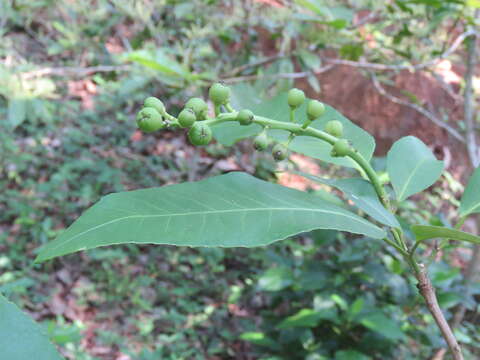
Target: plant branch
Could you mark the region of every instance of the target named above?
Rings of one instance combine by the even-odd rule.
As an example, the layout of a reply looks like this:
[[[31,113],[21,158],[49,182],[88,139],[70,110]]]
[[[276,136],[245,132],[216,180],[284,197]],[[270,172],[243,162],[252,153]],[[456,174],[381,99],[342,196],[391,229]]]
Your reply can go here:
[[[70,75],[82,77],[95,73],[100,72],[130,71],[133,68],[129,65],[121,65],[117,66],[103,65],[98,66],[88,67],[59,67],[55,68],[49,67],[32,71],[20,73],[18,75],[25,80],[33,78],[41,77],[50,75],[59,76],[66,76]]]
[[[364,159],[358,152],[352,150],[352,153],[348,155],[350,157],[363,169],[374,187],[375,190],[378,195],[380,200],[384,206],[387,210],[391,210],[387,194],[375,171],[371,166],[369,162]]]
[[[330,64],[313,71],[298,72],[288,73],[266,74],[260,74],[241,76],[235,77],[231,77],[221,78],[222,82],[229,83],[233,83],[249,81],[256,80],[260,78],[278,78],[295,79],[304,78],[313,75],[317,75],[323,73],[332,69],[336,65]]]
[[[447,94],[458,104],[462,104],[464,101],[464,99],[462,95],[458,94],[453,90],[452,86],[445,81],[442,77],[442,76],[437,73],[434,71],[429,71],[429,72]]]
[[[378,16],[379,18],[379,13],[375,12],[370,12],[369,14],[360,19],[354,24],[348,27],[349,30],[353,30],[364,25],[369,22],[373,20],[376,20]]]
[[[398,251],[405,257],[408,257],[409,254],[398,245],[389,239],[387,238],[383,238],[382,240],[387,243],[393,247]]]
[[[466,65],[466,71],[464,77],[465,81],[464,100],[464,117],[466,128],[466,145],[471,165],[475,169],[480,163],[480,155],[478,152],[476,140],[476,132],[474,119],[475,99],[475,95],[473,87],[473,80],[477,61],[478,51],[477,47],[478,33],[473,33],[470,38],[470,43],[468,49]],[[471,283],[475,280],[475,270],[479,267],[480,261],[480,244],[473,246],[473,253],[468,265],[464,280],[465,288],[465,292],[467,296],[470,292]],[[464,318],[466,311],[464,304],[460,304],[454,313],[451,322],[452,328],[458,327]],[[476,20],[480,18],[480,9],[477,9],[474,16]],[[459,222],[458,227],[462,226],[466,218],[462,218]],[[480,224],[480,220],[477,219],[477,224]]]
[[[277,60],[287,57],[288,57],[288,55],[282,54],[277,54],[257,61],[239,66],[233,69],[229,72],[228,77],[231,77],[236,75],[249,68],[253,67],[257,67],[268,63]]]
[[[463,356],[459,345],[452,331],[441,310],[436,297],[435,291],[429,278],[428,277],[424,264],[419,264],[420,271],[415,274],[418,281],[417,286],[421,295],[422,295],[425,300],[427,306],[449,347],[451,351],[454,360],[463,360]]]
[[[475,33],[470,36],[467,59],[467,66],[465,75],[464,108],[464,119],[466,127],[466,140],[467,148],[470,160],[475,169],[479,164],[479,158],[476,141],[476,137],[474,125],[474,98],[473,79],[475,71],[475,67],[477,62],[477,35]],[[475,17],[478,18],[480,13],[478,8],[475,13]]]
[[[418,105],[399,98],[387,92],[380,83],[375,73],[371,72],[370,74],[374,86],[377,91],[382,95],[387,98],[391,101],[397,104],[409,107],[414,110],[421,114],[430,120],[435,124],[445,129],[448,133],[461,142],[465,144],[465,139],[458,131],[448,124],[440,119],[435,115],[433,113]]]
[[[363,62],[359,62],[355,61],[331,58],[322,58],[323,61],[334,64],[339,65],[344,65],[359,68],[363,68],[372,70],[383,71],[415,70],[419,70],[430,67],[435,65],[442,60],[446,58],[456,51],[465,39],[473,35],[475,35],[478,33],[473,29],[461,33],[456,39],[455,39],[450,47],[443,53],[439,56],[427,62],[421,63],[414,65],[410,64],[400,65],[387,65],[375,63]]]
[[[453,42],[450,47],[439,56],[429,61],[414,65],[410,64],[394,65],[388,65],[376,63],[364,62],[324,57],[320,58],[325,62],[330,63],[316,71],[310,72],[289,73],[272,75],[251,75],[235,77],[236,75],[249,68],[261,66],[270,62],[294,55],[283,53],[261,59],[257,61],[234,68],[222,80],[229,83],[254,80],[260,77],[297,78],[303,78],[313,74],[318,74],[330,70],[335,65],[342,65],[373,70],[382,71],[417,70],[424,69],[435,65],[455,52],[465,39],[478,33],[473,29],[461,33]],[[372,13],[359,20],[360,21],[352,27],[354,28],[360,26],[376,17],[377,13]]]

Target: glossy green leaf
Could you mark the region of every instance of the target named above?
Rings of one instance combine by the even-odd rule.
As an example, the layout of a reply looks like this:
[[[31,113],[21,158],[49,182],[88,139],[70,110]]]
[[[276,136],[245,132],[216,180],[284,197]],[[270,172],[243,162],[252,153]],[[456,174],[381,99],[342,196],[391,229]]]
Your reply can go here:
[[[263,246],[299,233],[316,229],[333,229],[352,232],[375,238],[385,237],[384,231],[366,220],[348,211],[309,194],[260,180],[244,173],[231,173],[201,181],[114,194],[106,196],[88,210],[71,226],[56,239],[42,248],[36,260],[38,262],[74,252],[113,244],[136,243],[165,244],[183,246],[235,247],[250,247]]]
[[[361,318],[360,323],[371,330],[376,332],[380,334],[393,341],[396,341],[405,337],[405,336],[399,325],[393,320],[380,312],[374,312],[368,314]]]
[[[279,346],[272,338],[268,337],[265,333],[259,332],[246,332],[241,334],[240,339],[247,341],[259,346],[269,347],[270,348],[277,349]]]
[[[330,186],[334,187],[343,192],[347,198],[353,202],[357,207],[376,220],[387,226],[400,228],[400,225],[394,215],[387,210],[385,208],[381,203],[371,183],[366,180],[360,178],[340,179],[335,180],[322,178],[301,172],[294,172],[313,181]]]
[[[11,360],[59,360],[63,359],[59,354],[44,332],[43,329],[24,313],[14,304],[10,302],[0,294],[0,359]]]
[[[422,141],[415,137],[411,136],[407,136],[402,138],[394,143],[387,156],[387,170],[398,200],[402,201],[410,196],[427,188],[437,181],[443,170],[443,162],[436,159],[432,152]]]
[[[475,8],[480,8],[480,0],[467,0],[466,2],[467,6]]]
[[[479,213],[480,211],[480,166],[474,171],[469,180],[461,199],[459,211],[461,217],[466,216],[473,213]]]
[[[334,360],[371,360],[372,358],[354,350],[341,350],[336,352],[335,351],[335,356]]]
[[[287,93],[282,93],[270,100],[264,100],[255,95],[256,91],[248,85],[232,86],[232,104],[234,108],[239,109],[247,108],[251,110],[257,115],[267,117],[279,121],[289,122],[289,108],[287,102]],[[367,160],[371,158],[376,144],[372,136],[346,118],[327,104],[325,113],[310,125],[316,129],[323,130],[327,122],[334,119],[341,121],[344,127],[344,135]],[[331,163],[351,167],[356,167],[355,163],[349,158],[330,157],[332,145],[315,138],[304,136],[297,136],[290,144],[290,149],[296,152]],[[233,122],[218,124],[213,127],[214,137],[222,144],[229,146],[242,139],[258,134],[263,129],[255,124],[248,126],[241,126]],[[285,141],[290,133],[280,130],[270,130],[267,135],[277,141]],[[308,100],[296,111],[296,118],[298,123],[306,122],[306,109]]]
[[[321,66],[321,58],[316,53],[303,49],[298,52],[298,56],[301,61],[305,67],[306,66],[309,69],[316,70],[320,68]],[[313,75],[317,81],[319,80]]]
[[[294,281],[293,274],[290,268],[286,267],[276,267],[268,269],[259,279],[258,284],[259,288],[263,291],[279,291],[284,289],[293,284]]]
[[[183,78],[189,79],[192,75],[186,67],[175,60],[169,57],[163,49],[159,47],[155,52],[144,50],[139,50],[128,53],[125,57],[126,60],[135,62],[142,65],[164,74],[168,76],[182,77]]]
[[[410,228],[415,235],[417,241],[421,241],[434,238],[443,238],[455,240],[468,242],[476,244],[480,244],[480,237],[475,235],[458,230],[439,226],[419,225],[414,225]]]
[[[361,298],[357,298],[352,304],[349,309],[349,317],[352,318],[354,317],[361,312],[363,308],[365,303],[364,299],[360,297]]]
[[[23,123],[23,122],[27,117],[27,109],[28,101],[25,99],[10,99],[8,106],[8,113],[7,117],[10,124],[12,128],[16,128],[18,126]]]
[[[338,316],[334,308],[332,309],[322,309],[318,310],[310,309],[302,309],[295,314],[284,319],[277,327],[279,329],[283,329],[303,327],[315,327],[322,320],[331,319]]]
[[[324,12],[322,11],[322,7],[317,1],[309,0],[295,0],[296,4],[297,3],[301,6],[319,15],[324,15]]]

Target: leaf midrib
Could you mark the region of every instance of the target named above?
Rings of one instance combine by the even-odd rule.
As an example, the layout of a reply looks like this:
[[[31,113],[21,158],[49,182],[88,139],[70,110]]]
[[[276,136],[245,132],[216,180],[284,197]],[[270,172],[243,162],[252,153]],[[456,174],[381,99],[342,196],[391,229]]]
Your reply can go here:
[[[446,238],[446,239],[450,238],[454,240],[460,241],[464,241],[477,244],[479,243],[480,237],[466,232],[455,229],[444,228],[437,226],[430,226],[414,225],[413,228],[424,229],[427,231],[430,230],[437,230],[442,231],[447,234],[441,234],[435,233],[432,235],[423,235],[419,241],[425,241],[434,238]]]
[[[255,211],[285,211],[289,210],[300,211],[308,211],[322,213],[328,213],[336,215],[340,215],[361,223],[365,223],[373,227],[369,222],[361,218],[354,217],[347,214],[335,211],[330,211],[321,209],[303,208],[288,208],[248,208],[207,211],[201,211],[185,213],[163,214],[154,214],[134,215],[117,218],[95,226],[76,235],[48,250],[53,251],[57,249],[61,246],[64,246],[75,239],[100,228],[121,221],[137,218],[171,217],[178,216],[201,215],[229,213]]]
[[[392,227],[396,227],[396,224],[392,223],[391,219],[384,213],[382,211],[378,210],[376,205],[378,205],[382,206],[380,202],[375,199],[368,196],[357,196],[351,193],[348,197],[352,200],[357,207],[356,201],[359,202],[363,202],[364,205],[369,207],[370,211],[375,213],[378,217],[382,218],[385,223],[389,226]]]
[[[477,208],[480,208],[480,203],[477,204],[463,212],[461,215],[462,216],[467,216],[476,211]]]
[[[408,177],[406,182],[401,191],[398,198],[400,199],[398,200],[403,200],[403,197],[408,186],[412,178],[415,174],[420,166],[427,161],[432,159],[425,157],[423,160],[418,163]]]

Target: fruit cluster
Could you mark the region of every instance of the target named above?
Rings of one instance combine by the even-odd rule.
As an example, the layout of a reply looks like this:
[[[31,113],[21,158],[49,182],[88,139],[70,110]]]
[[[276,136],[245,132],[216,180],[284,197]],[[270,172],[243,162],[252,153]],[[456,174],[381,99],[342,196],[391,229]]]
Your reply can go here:
[[[158,98],[150,97],[145,100],[143,108],[139,111],[136,118],[138,126],[142,131],[151,132],[170,126],[175,127],[188,128],[188,137],[191,143],[198,146],[210,144],[213,136],[211,126],[226,121],[236,121],[244,127],[255,123],[262,126],[263,130],[254,138],[253,145],[256,150],[263,151],[268,148],[271,140],[268,136],[268,131],[272,129],[282,129],[290,132],[289,138],[285,142],[273,144],[272,155],[277,162],[286,159],[289,153],[288,149],[291,142],[297,135],[304,136],[313,136],[309,131],[311,123],[321,117],[325,112],[324,104],[316,100],[309,100],[306,109],[307,120],[302,124],[296,124],[294,129],[285,126],[286,123],[257,116],[249,109],[243,109],[237,112],[230,106],[230,88],[220,83],[214,83],[209,90],[209,98],[214,105],[215,117],[209,118],[208,104],[202,98],[192,98],[186,102],[184,109],[180,112],[177,118],[167,113],[164,105]],[[346,139],[342,139],[343,133],[343,123],[338,120],[331,120],[326,123],[324,131],[315,133],[318,137],[329,142],[332,146],[331,155],[335,157],[348,156],[351,150],[350,144]],[[295,111],[305,102],[306,96],[302,90],[294,88],[288,92],[287,100],[290,111],[290,117],[291,123],[295,123]]]

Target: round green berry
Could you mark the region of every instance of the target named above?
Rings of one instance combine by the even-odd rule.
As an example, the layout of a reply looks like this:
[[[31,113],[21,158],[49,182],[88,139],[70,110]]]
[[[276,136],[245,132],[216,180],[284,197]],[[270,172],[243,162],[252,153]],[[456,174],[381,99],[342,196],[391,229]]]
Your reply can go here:
[[[201,120],[205,119],[207,115],[208,107],[204,100],[200,98],[192,98],[185,103],[185,108],[189,108],[192,109],[196,116],[197,120]]]
[[[350,145],[348,141],[345,139],[340,139],[335,142],[331,154],[331,156],[336,157],[343,157],[347,155],[351,149],[350,150]]]
[[[325,108],[324,104],[317,100],[310,100],[307,106],[307,114],[308,118],[312,121],[320,117],[325,112]]]
[[[162,101],[159,99],[155,97],[148,97],[144,102],[144,107],[151,107],[158,111],[162,116],[165,112],[165,107]]]
[[[213,103],[217,105],[222,105],[227,103],[230,97],[230,89],[226,86],[220,83],[215,83],[210,87],[209,92],[209,96]]]
[[[199,122],[196,122],[190,129],[188,132],[188,136],[191,143],[194,145],[200,146],[201,145],[205,145],[209,144],[212,139],[212,132],[211,128],[207,125],[203,123]]]
[[[195,114],[193,110],[189,108],[184,108],[180,113],[178,117],[178,121],[181,127],[185,128],[189,128],[190,127],[195,123],[196,119],[196,118]]]
[[[244,109],[240,111],[237,116],[237,120],[240,124],[241,125],[245,125],[243,126],[249,125],[253,122],[254,118],[254,116],[253,112],[247,109]]]
[[[262,133],[255,137],[253,144],[255,150],[259,151],[263,151],[268,147],[269,141],[267,136],[265,132],[262,132]]]
[[[166,125],[163,121],[162,117],[158,111],[154,108],[150,107],[145,107],[138,112],[136,118],[137,124],[140,129],[145,132],[152,132],[161,129]]]
[[[325,131],[329,134],[331,135],[339,138],[342,137],[343,133],[343,124],[338,120],[330,120],[332,121],[328,121],[325,126]]]
[[[287,158],[288,154],[288,150],[286,146],[282,144],[279,143],[275,145],[272,150],[272,155],[275,161],[281,161]]]
[[[296,108],[300,106],[304,101],[305,99],[305,95],[303,91],[299,89],[295,88],[292,88],[288,93],[288,103],[291,108]]]

